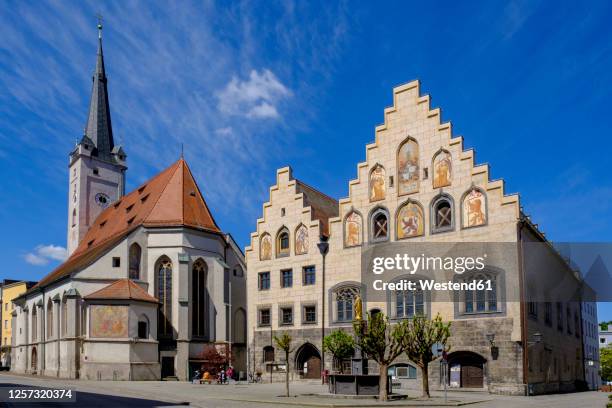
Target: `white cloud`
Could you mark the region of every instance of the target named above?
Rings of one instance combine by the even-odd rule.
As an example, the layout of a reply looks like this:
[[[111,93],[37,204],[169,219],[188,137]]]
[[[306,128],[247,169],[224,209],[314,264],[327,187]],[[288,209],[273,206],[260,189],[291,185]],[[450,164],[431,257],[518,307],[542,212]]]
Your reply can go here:
[[[280,117],[276,105],[281,101],[291,95],[291,91],[284,85],[279,80],[270,70],[265,69],[260,72],[252,69],[247,80],[241,80],[234,76],[222,91],[217,92],[218,104],[218,108],[223,114],[242,116],[257,119],[274,119]]]
[[[39,245],[31,252],[25,254],[24,258],[26,262],[33,265],[40,266],[47,265],[51,261],[64,261],[67,257],[67,252],[66,248],[60,246],[50,245]]]

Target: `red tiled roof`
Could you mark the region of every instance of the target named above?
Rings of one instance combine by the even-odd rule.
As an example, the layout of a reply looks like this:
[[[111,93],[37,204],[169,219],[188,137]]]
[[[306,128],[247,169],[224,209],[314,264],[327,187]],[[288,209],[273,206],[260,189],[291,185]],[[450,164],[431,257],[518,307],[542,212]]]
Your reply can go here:
[[[220,230],[213,218],[186,162],[181,158],[169,167],[133,191],[112,204],[100,213],[76,249],[66,261],[42,279],[32,290],[46,286],[92,263],[139,226],[152,227],[177,226],[187,226],[220,234]]]
[[[296,179],[297,191],[303,193],[306,201],[305,205],[312,207],[312,218],[319,220],[322,227],[322,233],[327,236],[329,236],[329,218],[338,216],[339,212],[339,206],[338,201],[305,183]]]
[[[157,298],[153,297],[132,280],[126,278],[118,280],[107,286],[91,294],[84,297],[84,299],[91,300],[135,300],[154,303],[159,303]]]

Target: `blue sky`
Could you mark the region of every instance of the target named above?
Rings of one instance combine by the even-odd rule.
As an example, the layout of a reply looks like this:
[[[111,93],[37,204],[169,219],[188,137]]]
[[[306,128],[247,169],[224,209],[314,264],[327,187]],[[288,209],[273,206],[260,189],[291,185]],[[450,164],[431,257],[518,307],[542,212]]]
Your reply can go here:
[[[457,135],[464,135],[465,145],[476,149],[478,163],[490,163],[493,178],[505,178],[507,192],[519,192],[525,209],[552,241],[612,241],[612,174],[606,154],[611,148],[612,75],[612,3],[511,1],[467,2],[400,2],[379,7],[373,2],[152,2],[31,2],[5,1],[0,12],[0,194],[2,278],[39,279],[59,262],[66,239],[68,152],[83,132],[96,54],[96,12],[105,16],[104,45],[115,139],[123,144],[128,155],[128,191],[177,159],[183,142],[186,157],[219,224],[245,246],[279,166],[292,165],[296,176],[337,198],[344,196],[378,124],[383,121],[383,109],[392,103],[392,87],[417,78]],[[612,319],[612,306],[600,305],[603,318]]]

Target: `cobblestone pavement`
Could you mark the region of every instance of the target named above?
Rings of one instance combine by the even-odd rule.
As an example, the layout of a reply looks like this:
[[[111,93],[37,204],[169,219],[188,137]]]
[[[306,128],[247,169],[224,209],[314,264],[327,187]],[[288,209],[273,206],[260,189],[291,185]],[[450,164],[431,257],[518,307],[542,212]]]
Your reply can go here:
[[[17,384],[25,386],[31,386],[55,388],[70,388],[77,391],[95,394],[98,401],[103,401],[106,396],[118,396],[135,399],[160,401],[169,406],[188,403],[196,407],[230,408],[235,407],[247,408],[280,407],[326,407],[407,406],[444,406],[443,392],[432,391],[432,399],[427,401],[419,400],[420,391],[404,390],[408,395],[408,400],[396,401],[383,404],[371,399],[351,399],[323,397],[319,395],[324,393],[327,388],[317,383],[291,383],[291,398],[281,397],[284,392],[284,383],[263,384],[196,385],[184,382],[130,382],[61,380],[50,378],[11,375],[2,373],[0,377],[0,384]],[[592,408],[605,408],[607,393],[595,392],[550,395],[533,397],[516,397],[492,395],[480,391],[462,392],[454,391],[448,393],[448,399],[451,406],[465,405],[477,408],[485,407],[498,408]],[[115,398],[115,403],[104,405],[108,407],[120,406]]]

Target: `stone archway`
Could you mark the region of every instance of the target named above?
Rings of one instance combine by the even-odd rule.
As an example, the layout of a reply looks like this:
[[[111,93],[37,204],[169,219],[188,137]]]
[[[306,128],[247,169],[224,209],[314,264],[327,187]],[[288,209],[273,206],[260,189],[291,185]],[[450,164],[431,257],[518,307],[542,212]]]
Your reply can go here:
[[[456,351],[448,355],[449,385],[452,387],[471,388],[484,388],[485,366],[487,361],[484,357],[477,353],[469,351]]]
[[[295,354],[295,368],[300,377],[304,379],[319,379],[321,375],[321,356],[317,348],[310,343],[306,343],[299,347]]]
[[[36,347],[34,347],[32,348],[31,357],[31,372],[32,374],[36,374],[37,372],[37,351]]]

